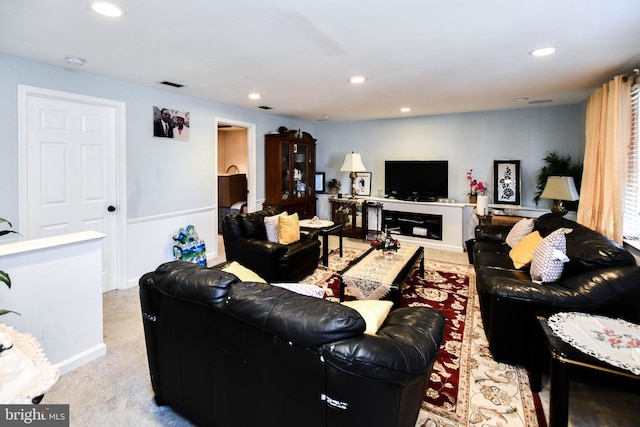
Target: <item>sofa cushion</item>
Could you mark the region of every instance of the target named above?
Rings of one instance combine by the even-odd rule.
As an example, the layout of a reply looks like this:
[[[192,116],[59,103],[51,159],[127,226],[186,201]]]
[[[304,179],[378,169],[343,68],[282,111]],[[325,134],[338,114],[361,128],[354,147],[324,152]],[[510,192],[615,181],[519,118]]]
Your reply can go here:
[[[566,239],[564,229],[558,229],[543,239],[535,250],[530,270],[532,280],[546,282],[554,282],[561,278],[565,262],[569,261],[566,255]]]
[[[278,217],[279,235],[279,243],[286,245],[296,242],[300,240],[300,235],[299,218],[297,213],[290,215],[282,215]]]
[[[534,220],[530,218],[523,218],[514,225],[508,234],[505,240],[508,245],[513,248],[526,236],[532,232],[534,228]]]
[[[280,213],[280,209],[276,207],[271,206],[262,210],[250,213],[243,216],[242,223],[244,231],[244,237],[257,239],[260,240],[267,240],[266,229],[265,230],[264,218],[268,216],[272,216]]]
[[[365,334],[375,334],[383,323],[390,311],[393,305],[393,301],[381,300],[354,300],[352,301],[347,301],[340,303],[356,310],[362,316],[366,324]]]
[[[535,250],[539,244],[543,240],[538,231],[534,232],[530,233],[526,236],[509,252],[509,256],[512,260],[515,268],[519,269],[529,265],[533,258]]]
[[[235,261],[233,261],[221,269],[221,270],[234,275],[240,280],[244,282],[254,282],[265,283],[267,282],[256,273],[248,268]]]

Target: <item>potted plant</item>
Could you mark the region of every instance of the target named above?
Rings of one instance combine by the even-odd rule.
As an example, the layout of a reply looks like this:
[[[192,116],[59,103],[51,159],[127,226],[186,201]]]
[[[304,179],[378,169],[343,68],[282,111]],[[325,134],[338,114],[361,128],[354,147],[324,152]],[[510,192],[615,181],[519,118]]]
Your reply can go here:
[[[330,193],[331,194],[338,194],[339,190],[341,186],[341,182],[334,178],[328,182],[328,185]]]
[[[469,191],[466,193],[469,198],[469,203],[477,203],[477,195],[483,195],[487,189],[486,185],[481,181],[474,179],[472,174],[474,169],[470,169],[467,173],[467,180],[469,183]]]
[[[6,284],[11,289],[11,281],[9,275],[5,272],[0,270],[0,281]],[[0,236],[2,236],[11,233],[18,233],[14,231],[9,229],[7,230],[0,230]],[[20,314],[10,310],[0,309],[0,315],[11,313]],[[10,222],[0,217],[0,224],[5,223],[12,227]]]

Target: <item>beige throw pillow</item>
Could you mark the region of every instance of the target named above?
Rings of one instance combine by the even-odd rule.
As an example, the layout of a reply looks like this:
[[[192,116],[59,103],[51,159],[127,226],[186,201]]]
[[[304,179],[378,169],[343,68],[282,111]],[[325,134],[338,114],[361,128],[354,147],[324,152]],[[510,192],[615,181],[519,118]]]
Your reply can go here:
[[[279,233],[279,243],[286,245],[296,242],[300,240],[300,231],[298,214],[296,213],[290,215],[282,215],[278,217]]]
[[[347,301],[340,303],[356,310],[364,319],[366,323],[366,327],[365,334],[375,335],[378,330],[385,320],[393,305],[392,301],[380,300],[356,300],[352,301]]]
[[[539,243],[543,240],[538,231],[536,231],[529,234],[520,241],[509,253],[509,255],[513,262],[516,269],[519,269],[530,264],[533,258],[534,252]]]

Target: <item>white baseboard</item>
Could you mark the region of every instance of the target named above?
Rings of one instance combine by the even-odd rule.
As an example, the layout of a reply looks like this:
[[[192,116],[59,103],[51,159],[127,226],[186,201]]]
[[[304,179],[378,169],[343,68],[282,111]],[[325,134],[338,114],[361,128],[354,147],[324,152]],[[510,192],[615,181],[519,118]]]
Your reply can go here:
[[[90,362],[106,355],[107,351],[107,346],[103,343],[98,345],[63,361],[55,365],[60,372],[61,375],[68,373]]]

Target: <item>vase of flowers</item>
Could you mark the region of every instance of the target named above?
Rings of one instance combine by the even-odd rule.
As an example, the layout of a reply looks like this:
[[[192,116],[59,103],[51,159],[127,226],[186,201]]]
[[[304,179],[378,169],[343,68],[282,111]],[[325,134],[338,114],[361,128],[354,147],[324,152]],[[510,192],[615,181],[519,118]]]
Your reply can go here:
[[[341,186],[341,182],[334,178],[328,182],[328,185],[330,194],[338,194],[339,190]]]
[[[375,248],[375,250],[379,250],[383,251],[384,259],[392,259],[393,257],[400,247],[400,244],[398,240],[393,238],[390,231],[387,229],[385,229],[384,233],[379,234],[376,239],[371,242],[371,246]]]
[[[469,203],[477,203],[477,196],[479,195],[483,196],[487,190],[486,185],[481,181],[479,181],[473,178],[473,169],[470,169],[467,173],[467,180],[469,184],[469,191],[466,193],[469,197]]]

